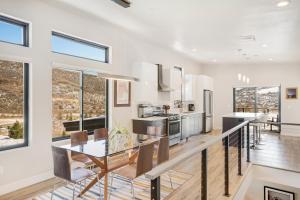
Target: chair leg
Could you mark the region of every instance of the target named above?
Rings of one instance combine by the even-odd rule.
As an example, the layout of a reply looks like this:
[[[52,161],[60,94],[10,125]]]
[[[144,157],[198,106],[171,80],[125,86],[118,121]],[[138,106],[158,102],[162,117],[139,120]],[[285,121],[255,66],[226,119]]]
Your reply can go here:
[[[168,175],[170,183],[172,189],[174,189],[172,179],[171,180],[170,172],[168,172]]]
[[[51,200],[53,199],[53,192],[54,194],[56,184],[54,184],[53,187],[51,195]]]
[[[109,200],[111,195],[112,190],[111,192],[112,189],[114,177],[115,174],[112,174],[111,177],[111,181],[110,186],[111,188],[109,194]]]
[[[97,175],[97,179],[99,187],[99,196],[101,200],[101,178],[100,180],[98,176]]]
[[[133,180],[131,180],[130,183],[131,183],[132,197],[133,200],[135,199],[134,187]]]
[[[73,194],[72,199],[74,200],[75,199],[75,195],[76,183],[73,183]]]

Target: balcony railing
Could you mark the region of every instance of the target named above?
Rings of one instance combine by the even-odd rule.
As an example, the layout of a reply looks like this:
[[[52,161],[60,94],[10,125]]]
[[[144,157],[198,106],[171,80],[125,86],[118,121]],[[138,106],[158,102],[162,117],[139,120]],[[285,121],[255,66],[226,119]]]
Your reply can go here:
[[[236,162],[238,170],[238,176],[243,176],[242,169],[242,164],[243,142],[246,138],[246,160],[249,164],[250,160],[250,134],[249,121],[245,121],[237,126],[225,132],[221,135],[206,135],[203,139],[203,143],[185,152],[180,154],[174,158],[158,166],[151,171],[146,174],[146,178],[151,179],[151,200],[158,200],[161,198],[160,187],[160,177],[165,173],[188,160],[190,158],[196,155],[201,155],[201,174],[201,200],[207,200],[209,195],[208,190],[208,179],[211,174],[212,173],[208,173],[208,166],[209,162],[208,153],[208,149],[215,145],[221,144],[224,153],[223,157],[224,163],[223,170],[224,174],[223,181],[223,186],[224,196],[230,196],[230,162],[229,157],[230,155],[229,136],[237,133],[238,137],[237,144],[236,146],[232,146],[231,148],[237,148],[237,159],[233,161]],[[196,187],[199,185],[195,185],[192,187]],[[246,131],[243,130],[246,126]]]

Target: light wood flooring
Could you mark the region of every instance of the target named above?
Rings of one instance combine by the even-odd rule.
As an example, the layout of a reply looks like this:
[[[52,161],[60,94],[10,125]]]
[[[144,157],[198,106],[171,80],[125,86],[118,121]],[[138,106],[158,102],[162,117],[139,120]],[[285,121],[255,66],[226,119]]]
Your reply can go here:
[[[230,147],[230,197],[224,197],[224,151],[222,141],[208,148],[208,181],[209,199],[212,200],[232,199],[235,193],[238,189],[241,182],[247,173],[249,164],[246,161],[246,155],[245,148],[242,154],[243,162],[243,172],[244,176],[237,176],[237,149],[234,147]],[[263,134],[263,138],[259,150],[251,151],[251,159],[256,163],[267,165],[272,165],[275,167],[289,167],[292,169],[300,169],[297,162],[300,162],[299,154],[300,150],[300,139],[298,139],[270,134]],[[169,200],[199,200],[201,196],[201,154],[196,154],[186,161],[177,166],[175,169],[176,170],[193,175],[194,176],[178,189],[166,198]],[[27,199],[50,190],[53,184],[57,182],[57,179],[52,179],[0,197],[0,200],[19,200]],[[188,151],[192,148],[202,143],[204,136],[192,136],[188,142],[177,145],[171,148],[170,153],[171,158],[181,153]],[[220,131],[215,131],[210,134],[213,135],[221,134]]]

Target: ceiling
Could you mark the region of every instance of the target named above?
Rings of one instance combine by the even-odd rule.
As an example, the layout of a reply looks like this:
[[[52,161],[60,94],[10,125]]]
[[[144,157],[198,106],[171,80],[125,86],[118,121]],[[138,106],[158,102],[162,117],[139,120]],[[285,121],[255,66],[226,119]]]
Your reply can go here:
[[[131,0],[132,4],[130,8],[123,8],[109,0],[58,0],[58,1],[77,8],[121,26],[165,47],[178,51],[202,63],[244,63],[253,62],[257,63],[274,62],[280,63],[291,62],[300,62],[300,0],[291,0],[291,4],[285,7],[280,8],[276,6],[278,0],[164,0]]]

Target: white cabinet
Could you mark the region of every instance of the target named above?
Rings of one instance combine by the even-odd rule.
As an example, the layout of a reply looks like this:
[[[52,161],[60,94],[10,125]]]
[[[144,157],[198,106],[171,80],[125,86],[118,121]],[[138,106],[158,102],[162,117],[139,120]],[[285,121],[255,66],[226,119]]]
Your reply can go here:
[[[203,75],[185,75],[184,90],[185,91],[184,98],[185,101],[190,101],[194,103],[196,108],[196,111],[203,112],[203,91],[205,90],[209,90],[213,91],[213,79],[210,77]]]
[[[202,131],[202,126],[203,128],[202,122],[203,116],[202,118],[202,113],[194,113],[192,114],[183,115],[182,118],[182,139],[189,137],[193,135],[197,135],[201,133]]]
[[[158,100],[158,79],[157,72],[158,70],[157,65],[148,63],[140,63],[134,67],[133,75],[141,80],[138,82],[132,82],[134,88],[133,89],[134,96],[133,100],[136,104],[143,103],[149,103],[156,104]]]

